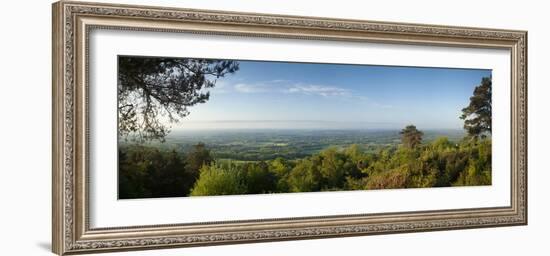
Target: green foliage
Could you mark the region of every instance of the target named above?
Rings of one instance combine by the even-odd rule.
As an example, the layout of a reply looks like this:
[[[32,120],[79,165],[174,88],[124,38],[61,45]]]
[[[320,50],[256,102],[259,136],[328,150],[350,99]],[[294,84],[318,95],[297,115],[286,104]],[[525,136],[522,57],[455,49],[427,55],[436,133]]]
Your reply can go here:
[[[458,179],[453,185],[460,186],[485,185],[491,185],[491,150],[492,146],[490,140],[485,139],[485,140],[471,142],[474,144],[464,150],[468,150],[469,154],[476,156],[476,161],[468,161],[466,170],[460,173]]]
[[[277,182],[275,174],[269,171],[269,167],[267,163],[262,161],[258,163],[246,163],[242,165],[242,169],[244,172],[246,180],[245,180],[247,187],[247,193],[253,194],[268,193],[276,192],[277,186]]]
[[[169,140],[164,143],[153,142],[147,143],[165,149],[175,149],[182,152],[190,152],[196,144],[201,142],[208,146],[212,153],[212,157],[218,162],[223,161],[244,162],[269,161],[279,158],[289,161],[305,158],[318,153],[330,147],[334,147],[341,151],[356,144],[356,149],[361,153],[374,153],[399,143],[401,138],[398,131],[392,130],[331,130],[321,131],[299,130],[258,130],[250,131],[240,130],[232,131],[228,130],[208,131],[176,130],[171,133]],[[447,137],[454,142],[463,139],[464,132],[457,130],[427,130],[422,137],[422,142],[430,142],[441,136]]]
[[[319,155],[321,159],[320,173],[321,173],[323,188],[326,189],[337,188],[342,187],[345,180],[344,175],[344,164],[346,160],[345,155],[338,152],[336,148],[331,147],[321,152]]]
[[[483,77],[480,85],[474,88],[473,96],[470,97],[470,102],[468,106],[462,109],[462,114],[460,118],[464,120],[464,127],[470,136],[475,137],[473,138],[483,137],[491,133],[492,125],[492,77]]]
[[[155,148],[136,146],[119,150],[119,198],[123,199],[132,198],[155,197],[186,196],[188,188],[193,184],[189,184],[192,178],[190,174],[186,169],[185,161],[178,152],[172,151],[163,152]]]
[[[276,187],[275,191],[282,192],[289,192],[290,188],[288,183],[288,179],[290,172],[294,167],[293,163],[279,157],[269,162],[269,171],[274,175],[276,182]]]
[[[402,167],[396,168],[388,171],[382,172],[376,174],[367,179],[366,186],[362,189],[381,189],[402,188],[406,188],[410,181],[411,176],[409,172],[408,166],[404,166]]]
[[[422,140],[423,132],[417,130],[416,126],[412,125],[407,125],[400,133],[402,136],[402,142],[405,147],[410,148],[415,148],[421,144]]]
[[[294,167],[290,173],[287,181],[290,192],[304,192],[319,191],[321,187],[320,184],[322,175],[319,169],[320,165],[320,159],[317,155],[312,157],[299,160],[295,167]]]
[[[247,190],[246,184],[244,182],[244,177],[243,172],[235,168],[222,168],[216,165],[204,165],[200,171],[200,176],[195,185],[191,191],[191,196],[199,196],[222,195],[232,195],[245,194]]]
[[[380,160],[364,171],[369,175],[365,189],[396,188],[448,187],[446,186],[473,185],[486,185],[491,184],[491,139],[485,139],[474,142],[466,140],[458,144],[451,143],[447,138],[442,137],[425,146],[414,149],[400,148],[388,159],[384,159],[382,151]]]
[[[165,117],[171,122],[176,122],[189,114],[188,107],[201,103],[205,103],[209,98],[210,94],[205,89],[214,87],[217,79],[238,71],[239,63],[235,61],[185,58],[140,57],[120,56],[118,60],[118,131],[121,136],[126,137],[131,136],[142,141],[155,140],[163,141],[169,130],[168,126],[160,120]]]
[[[199,171],[203,165],[209,165],[213,162],[213,158],[211,155],[210,150],[206,148],[205,144],[201,143],[197,143],[187,155],[186,159],[189,171],[194,178],[198,178]]]
[[[447,149],[452,149],[455,145],[446,137],[439,137],[431,143],[431,147],[429,147],[433,150],[440,151],[444,151]]]
[[[289,160],[281,158],[265,161],[250,161],[214,160],[209,150],[204,144],[198,144],[185,154],[172,150],[160,150],[154,147],[134,146],[121,147],[119,154],[119,184],[120,198],[139,198],[150,197],[249,194],[351,190],[386,189],[487,185],[491,184],[491,138],[470,139],[454,142],[445,137],[440,137],[428,143],[417,144],[413,147],[388,146],[375,152],[365,151],[363,146],[354,144],[344,148],[330,147],[318,153],[296,160]]]
[[[119,149],[119,198],[123,199],[136,198],[182,197],[188,195],[195,182],[199,175],[199,171],[203,164],[209,164],[213,161],[209,150],[205,148],[204,144],[197,144],[194,150],[185,155],[174,150],[163,150],[153,147],[138,145],[133,145],[121,146]]]

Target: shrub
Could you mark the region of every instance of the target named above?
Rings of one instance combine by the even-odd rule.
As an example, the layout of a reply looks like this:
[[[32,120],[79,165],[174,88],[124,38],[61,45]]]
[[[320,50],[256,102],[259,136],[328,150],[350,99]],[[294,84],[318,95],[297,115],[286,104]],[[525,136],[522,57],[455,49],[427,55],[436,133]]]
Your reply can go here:
[[[201,169],[199,178],[191,191],[191,196],[227,195],[244,194],[248,191],[247,190],[244,180],[243,174],[235,168],[226,169],[214,164],[212,165],[204,165]]]

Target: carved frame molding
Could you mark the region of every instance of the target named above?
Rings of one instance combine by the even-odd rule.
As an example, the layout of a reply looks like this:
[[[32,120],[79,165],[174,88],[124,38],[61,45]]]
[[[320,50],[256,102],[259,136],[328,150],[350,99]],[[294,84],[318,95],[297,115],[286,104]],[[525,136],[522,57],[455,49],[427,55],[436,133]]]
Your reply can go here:
[[[53,137],[53,188],[53,252],[60,254],[153,248],[210,245],[235,243],[301,239],[409,232],[519,225],[527,225],[527,31],[519,31],[351,20],[198,10],[61,1],[53,4],[53,89]],[[88,224],[87,166],[88,112],[87,102],[88,36],[92,29],[110,29],[217,34],[276,38],[296,38],[310,40],[336,40],[465,47],[509,49],[512,54],[511,78],[512,92],[512,163],[511,206],[490,208],[332,216],[316,216],[299,218],[163,225],[140,227],[122,227],[103,229],[91,229]]]

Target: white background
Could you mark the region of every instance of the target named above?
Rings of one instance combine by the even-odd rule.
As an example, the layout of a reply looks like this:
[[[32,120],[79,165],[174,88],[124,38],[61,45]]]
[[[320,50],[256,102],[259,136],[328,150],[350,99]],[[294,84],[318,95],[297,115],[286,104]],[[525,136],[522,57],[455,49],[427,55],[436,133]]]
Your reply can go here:
[[[162,224],[239,220],[370,213],[510,206],[510,51],[506,50],[438,47],[345,42],[256,38],[185,34],[160,35],[154,32],[97,30],[90,33],[90,92],[89,96],[90,114],[90,227],[136,226]],[[136,55],[268,60],[391,65],[491,69],[493,82],[493,160],[492,185],[488,186],[358,191],[228,196],[130,200],[117,200],[117,101],[117,55]],[[190,53],[181,49],[193,49]]]
[[[364,19],[405,22],[428,23],[518,29],[529,30],[529,226],[391,235],[315,240],[208,247],[110,254],[115,255],[339,255],[391,254],[454,255],[487,254],[547,255],[549,250],[546,246],[550,226],[549,185],[550,177],[546,154],[550,142],[547,132],[550,128],[548,120],[550,89],[547,60],[550,55],[550,34],[545,24],[550,22],[544,1],[452,1],[372,1],[310,1],[300,0],[226,1],[203,0],[199,1],[154,1],[155,5],[175,5],[196,8]],[[0,214],[0,235],[3,241],[0,250],[1,255],[50,255],[51,159],[51,116],[50,1],[11,1],[4,3],[1,18],[2,38],[0,45],[0,73],[2,77],[0,100],[0,138],[0,170],[2,174],[0,181],[0,193],[2,200],[2,210]],[[150,1],[120,1],[118,2],[148,4]]]

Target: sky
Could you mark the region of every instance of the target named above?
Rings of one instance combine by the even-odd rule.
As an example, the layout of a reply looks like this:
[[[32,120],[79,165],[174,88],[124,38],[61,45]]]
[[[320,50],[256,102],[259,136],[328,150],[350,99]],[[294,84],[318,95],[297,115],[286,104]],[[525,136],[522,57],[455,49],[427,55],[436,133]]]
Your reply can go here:
[[[244,129],[248,128],[261,129],[399,129],[409,124],[414,124],[420,129],[462,129],[463,121],[459,118],[462,108],[466,107],[475,87],[480,84],[481,79],[491,75],[491,70],[380,66],[257,61],[239,61],[240,69],[233,74],[218,79],[215,87],[210,89],[210,99],[205,103],[189,107],[190,114],[177,124],[172,124],[172,129]]]

